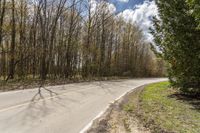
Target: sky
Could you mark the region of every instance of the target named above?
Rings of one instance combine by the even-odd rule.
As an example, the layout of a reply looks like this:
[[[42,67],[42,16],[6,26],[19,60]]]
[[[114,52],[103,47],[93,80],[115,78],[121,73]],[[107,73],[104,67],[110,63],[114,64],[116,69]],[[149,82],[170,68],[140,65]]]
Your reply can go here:
[[[152,35],[149,32],[149,28],[152,27],[152,21],[151,21],[153,16],[157,16],[158,14],[157,6],[153,0],[109,0],[110,7],[121,16],[127,21],[131,21],[136,24],[142,29],[145,36],[148,41],[152,41],[153,39]]]
[[[118,12],[122,11],[126,9],[131,9],[136,5],[141,4],[145,1],[143,0],[109,0],[109,2],[114,4]]]

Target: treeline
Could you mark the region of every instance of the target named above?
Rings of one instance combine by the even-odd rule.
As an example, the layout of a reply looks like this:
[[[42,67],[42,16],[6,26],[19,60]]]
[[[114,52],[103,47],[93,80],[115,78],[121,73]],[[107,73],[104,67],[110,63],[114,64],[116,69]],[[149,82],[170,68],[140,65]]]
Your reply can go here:
[[[95,6],[92,0],[85,1],[81,0],[36,0],[32,1],[26,0],[0,0],[0,79],[5,80],[14,79],[39,78],[44,80],[48,78],[56,79],[63,78],[74,78],[78,77],[85,78],[89,77],[118,76],[158,76],[163,74],[163,61],[155,58],[153,53],[151,52],[149,44],[145,42],[142,33],[138,27],[130,22],[126,22],[121,18],[116,16],[114,12],[111,11],[107,2],[105,1],[97,2]]]

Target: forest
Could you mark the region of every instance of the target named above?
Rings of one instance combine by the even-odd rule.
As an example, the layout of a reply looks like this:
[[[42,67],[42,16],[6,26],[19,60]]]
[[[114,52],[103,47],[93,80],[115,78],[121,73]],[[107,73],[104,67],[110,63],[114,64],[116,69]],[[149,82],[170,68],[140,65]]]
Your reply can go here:
[[[40,79],[44,80],[49,79],[64,79],[77,78],[100,77],[122,76],[135,77],[163,76],[163,71],[164,63],[162,59],[157,59],[151,49],[150,43],[146,41],[142,31],[139,26],[130,21],[131,22],[126,21],[115,12],[110,9],[107,0],[101,0],[94,5],[93,0],[0,0],[0,80],[5,81],[16,79],[24,80],[25,79]]]

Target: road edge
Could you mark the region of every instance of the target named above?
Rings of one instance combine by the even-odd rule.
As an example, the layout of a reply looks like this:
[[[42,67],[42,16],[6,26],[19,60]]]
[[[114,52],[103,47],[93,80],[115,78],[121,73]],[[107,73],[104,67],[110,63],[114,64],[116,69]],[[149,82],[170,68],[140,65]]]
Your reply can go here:
[[[87,131],[89,131],[92,127],[95,121],[99,119],[105,114],[107,113],[105,112],[109,112],[109,111],[115,103],[117,103],[119,100],[124,99],[122,98],[132,93],[135,89],[145,86],[149,84],[153,84],[151,83],[146,83],[148,84],[140,85],[139,85],[135,87],[129,91],[128,91],[124,93],[116,99],[114,101],[110,102],[110,104],[102,111],[94,118],[78,133],[87,133]],[[161,82],[159,81],[155,81],[157,82],[152,82],[154,83]]]

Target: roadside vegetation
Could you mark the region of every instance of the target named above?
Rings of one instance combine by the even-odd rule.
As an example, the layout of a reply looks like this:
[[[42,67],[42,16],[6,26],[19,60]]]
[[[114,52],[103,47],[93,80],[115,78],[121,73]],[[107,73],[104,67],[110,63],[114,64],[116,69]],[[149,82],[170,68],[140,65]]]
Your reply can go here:
[[[149,127],[154,132],[166,132],[189,133],[199,133],[200,129],[200,0],[172,0],[168,1],[164,0],[155,0],[156,6],[157,4],[159,14],[153,18],[153,22],[154,26],[151,30],[151,32],[154,37],[154,41],[152,44],[152,48],[157,56],[165,60],[168,64],[168,75],[170,83],[166,82],[159,83],[150,85],[146,87],[140,95],[138,107],[136,112],[138,113],[139,117],[145,126]],[[135,105],[131,102],[124,107],[128,112],[134,110]]]
[[[145,86],[143,91],[141,90],[140,89],[139,93],[135,93],[131,94],[133,96],[129,96],[129,99],[127,103],[123,105],[123,109],[129,114],[133,117],[137,118],[144,126],[152,130],[151,131],[151,132],[156,133],[164,132],[165,133],[199,133],[200,129],[200,99],[185,95],[179,91],[174,90],[176,89],[171,88],[169,82],[160,82],[162,83],[157,83]]]
[[[152,29],[152,33],[154,37],[154,42],[152,45],[156,54],[161,57],[169,64],[168,70],[168,74],[171,84],[171,85],[185,93],[192,95],[200,96],[200,1],[198,0],[155,0],[157,7],[158,7],[159,15],[153,19],[154,25]]]

